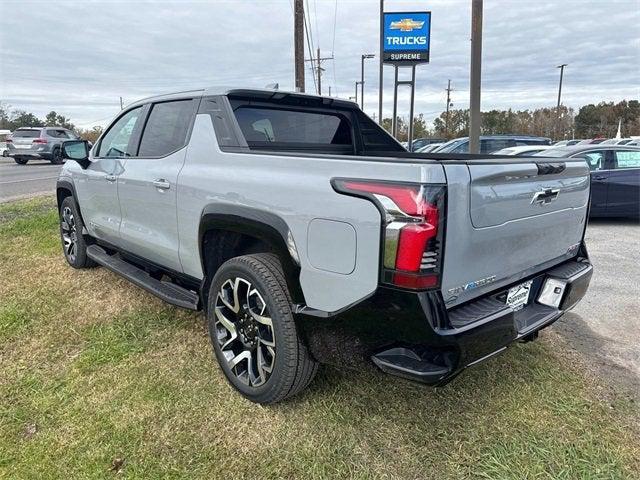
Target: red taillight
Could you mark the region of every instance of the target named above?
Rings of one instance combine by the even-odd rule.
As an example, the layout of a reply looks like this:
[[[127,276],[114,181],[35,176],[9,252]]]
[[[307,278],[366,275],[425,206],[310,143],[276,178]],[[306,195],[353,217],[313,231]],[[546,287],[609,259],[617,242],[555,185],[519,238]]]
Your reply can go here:
[[[46,138],[37,138],[33,140],[32,143],[37,144],[47,144],[48,142]]]
[[[433,288],[439,286],[442,251],[442,228],[440,224],[444,205],[444,186],[438,185],[400,184],[354,180],[337,180],[334,185],[339,192],[368,197],[374,201],[383,212],[385,217],[383,237],[384,239],[383,282],[406,288],[417,289]]]
[[[13,143],[12,139],[8,138],[5,140],[5,143]]]

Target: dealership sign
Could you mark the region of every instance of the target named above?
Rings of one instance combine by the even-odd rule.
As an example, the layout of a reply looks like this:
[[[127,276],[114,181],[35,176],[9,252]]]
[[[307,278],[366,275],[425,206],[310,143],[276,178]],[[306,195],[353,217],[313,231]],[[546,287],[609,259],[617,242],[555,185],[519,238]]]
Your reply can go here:
[[[393,64],[406,64],[425,63],[429,62],[431,20],[431,12],[401,12],[397,13],[384,13],[383,32],[382,36],[383,48],[383,62]]]

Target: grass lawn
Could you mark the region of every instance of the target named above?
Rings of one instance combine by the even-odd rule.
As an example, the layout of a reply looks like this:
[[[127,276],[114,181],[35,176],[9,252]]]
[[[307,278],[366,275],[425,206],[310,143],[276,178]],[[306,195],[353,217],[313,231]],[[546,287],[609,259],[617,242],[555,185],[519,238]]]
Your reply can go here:
[[[244,400],[226,383],[213,358],[202,315],[172,308],[102,268],[78,271],[67,266],[60,251],[54,198],[47,197],[0,206],[0,478],[293,478],[388,478],[595,479],[640,478],[640,415],[632,400],[582,373],[579,361],[569,359],[546,331],[537,342],[517,346],[467,372],[443,389],[432,389],[371,370],[362,373],[323,368],[309,390],[289,402],[264,408]]]

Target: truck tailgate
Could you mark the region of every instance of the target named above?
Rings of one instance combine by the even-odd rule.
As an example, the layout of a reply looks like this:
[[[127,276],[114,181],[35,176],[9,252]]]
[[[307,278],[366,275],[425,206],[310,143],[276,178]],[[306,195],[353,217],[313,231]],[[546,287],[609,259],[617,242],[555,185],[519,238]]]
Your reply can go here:
[[[588,209],[590,185],[589,169],[583,160],[563,160],[537,159],[524,162],[520,160],[497,162],[468,161],[445,164],[448,187],[447,219],[442,290],[447,307],[458,305],[498,288],[515,282],[575,256],[583,235]]]

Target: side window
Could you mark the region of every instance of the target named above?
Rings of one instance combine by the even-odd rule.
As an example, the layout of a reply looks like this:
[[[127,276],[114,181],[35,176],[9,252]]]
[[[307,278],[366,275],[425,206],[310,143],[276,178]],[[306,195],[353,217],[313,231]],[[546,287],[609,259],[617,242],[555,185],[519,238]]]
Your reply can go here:
[[[586,159],[589,165],[591,171],[603,170],[605,163],[605,151],[595,151],[593,152],[588,152],[583,155]]]
[[[59,129],[50,129],[45,133],[49,136],[55,138],[65,139],[70,138],[65,130]]]
[[[468,153],[469,151],[469,142],[467,141],[463,141],[458,145],[454,148],[449,151],[449,153]]]
[[[386,131],[362,112],[358,110],[355,114],[356,114],[358,121],[363,145],[365,151],[394,151],[401,152],[405,149],[397,143]]]
[[[489,153],[509,147],[514,146],[514,141],[509,139],[489,139],[485,140],[481,140],[481,153]]]
[[[158,103],[153,105],[143,132],[139,150],[138,156],[157,157],[164,156],[173,152],[181,148],[185,145],[187,135],[193,114],[193,100],[184,100]]]
[[[98,154],[99,157],[121,157],[130,156],[134,153],[129,150],[129,143],[136,124],[142,111],[142,106],[128,112],[121,117],[114,123],[103,137],[100,143]]]
[[[614,168],[618,169],[629,168],[636,168],[640,167],[640,151],[615,151],[615,164]]]

